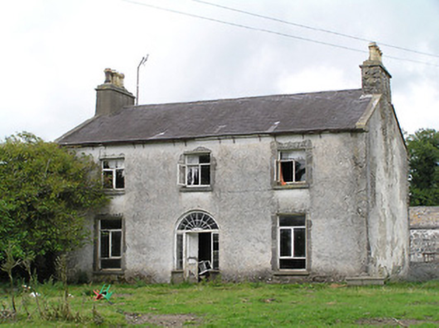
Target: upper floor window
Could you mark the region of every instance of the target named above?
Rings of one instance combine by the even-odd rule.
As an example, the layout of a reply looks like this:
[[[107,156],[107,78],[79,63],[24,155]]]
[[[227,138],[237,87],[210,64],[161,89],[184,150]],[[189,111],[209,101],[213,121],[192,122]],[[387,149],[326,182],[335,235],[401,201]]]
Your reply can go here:
[[[179,164],[179,184],[184,186],[191,187],[203,187],[210,186],[211,182],[211,161],[209,153],[203,153],[201,154],[186,154],[184,160],[184,164]]]
[[[302,183],[306,182],[306,154],[305,150],[283,150],[278,152],[278,158],[276,162],[276,180],[279,185],[286,185],[291,184]]]
[[[124,189],[125,185],[124,159],[103,159],[102,163],[103,185],[105,189],[114,189],[112,190],[120,189]]]

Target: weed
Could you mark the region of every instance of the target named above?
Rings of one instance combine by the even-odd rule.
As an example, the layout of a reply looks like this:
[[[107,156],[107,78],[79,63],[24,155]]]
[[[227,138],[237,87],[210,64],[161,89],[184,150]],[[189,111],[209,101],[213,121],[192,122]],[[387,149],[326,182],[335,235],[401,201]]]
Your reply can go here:
[[[6,308],[7,307],[3,304],[2,303],[2,308],[0,311],[0,323],[2,323],[10,321],[14,321],[16,318],[16,312],[10,310]]]
[[[14,279],[12,274],[12,270],[21,263],[21,259],[16,259],[13,254],[14,252],[14,248],[11,242],[8,244],[8,248],[9,249],[5,250],[6,258],[2,265],[1,266],[1,270],[7,273],[10,280],[10,293],[12,309],[13,312],[16,313],[15,295],[14,288]]]
[[[103,318],[96,309],[96,306],[93,305],[92,309],[92,313],[93,323],[97,325],[102,325],[104,323],[104,319]]]
[[[0,319],[3,324],[46,326],[54,325],[115,326],[123,326],[129,324],[131,320],[137,324],[156,324],[178,320],[188,325],[193,324],[212,327],[237,326],[265,327],[272,326],[313,326],[318,327],[330,325],[343,326],[374,325],[378,323],[389,326],[397,323],[408,326],[412,325],[439,326],[439,314],[437,310],[439,295],[439,282],[431,282],[423,284],[389,284],[378,288],[370,286],[348,287],[343,284],[326,283],[285,285],[257,283],[223,284],[205,282],[200,284],[167,284],[138,286],[134,285],[113,285],[112,304],[105,300],[94,301],[92,291],[101,286],[83,285],[70,285],[69,290],[75,297],[70,297],[67,303],[63,300],[64,286],[57,283],[53,284],[47,283],[39,286],[41,310],[45,317],[34,316],[38,309],[29,294],[23,293],[17,296],[17,304],[25,304],[17,308],[17,314],[4,306],[0,313]],[[0,298],[7,294],[2,294],[0,289]]]
[[[146,287],[148,284],[149,283],[145,280],[141,278],[137,277],[135,277],[133,282],[132,285],[136,287]]]

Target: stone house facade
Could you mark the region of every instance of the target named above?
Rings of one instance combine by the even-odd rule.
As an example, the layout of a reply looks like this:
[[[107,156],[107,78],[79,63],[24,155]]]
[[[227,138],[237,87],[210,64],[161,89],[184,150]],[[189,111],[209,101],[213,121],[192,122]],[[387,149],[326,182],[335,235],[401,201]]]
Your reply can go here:
[[[408,241],[409,237],[407,200],[407,156],[403,139],[391,101],[389,74],[383,65],[379,48],[371,43],[369,58],[361,65],[362,89],[193,102],[134,106],[134,96],[123,87],[123,75],[107,69],[105,83],[97,87],[96,116],[58,139],[59,144],[93,156],[102,166],[103,183],[112,198],[111,204],[89,220],[89,229],[94,232],[95,242],[78,251],[73,259],[74,267],[96,278],[106,279],[140,277],[156,282],[196,281],[207,275],[216,276],[228,281],[256,280],[289,282],[298,279],[344,279],[348,277],[398,278],[406,275],[409,261]]]

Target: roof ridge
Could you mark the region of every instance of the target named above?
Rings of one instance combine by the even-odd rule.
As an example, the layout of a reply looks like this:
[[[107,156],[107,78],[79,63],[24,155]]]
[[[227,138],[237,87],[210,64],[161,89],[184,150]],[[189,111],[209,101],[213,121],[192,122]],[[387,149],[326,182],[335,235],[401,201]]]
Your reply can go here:
[[[325,91],[307,92],[294,93],[280,94],[273,94],[254,96],[249,96],[233,98],[228,98],[208,99],[204,100],[184,101],[173,102],[157,103],[136,105],[128,106],[124,106],[124,108],[138,108],[160,106],[166,106],[184,104],[193,104],[191,105],[202,104],[220,102],[226,102],[253,99],[255,100],[263,98],[282,97],[286,97],[306,95],[312,95],[328,93],[350,92],[357,91],[362,91],[361,87],[354,89],[330,90]]]

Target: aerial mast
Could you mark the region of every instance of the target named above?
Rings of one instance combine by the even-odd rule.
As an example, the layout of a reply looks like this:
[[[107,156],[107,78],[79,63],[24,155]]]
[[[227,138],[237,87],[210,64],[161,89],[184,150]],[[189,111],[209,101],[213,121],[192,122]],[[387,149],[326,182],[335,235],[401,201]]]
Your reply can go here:
[[[149,56],[149,54],[145,55],[147,56],[142,57],[142,58],[137,68],[137,79],[136,96],[136,105],[138,105],[139,95],[139,74],[140,66],[145,64]]]

